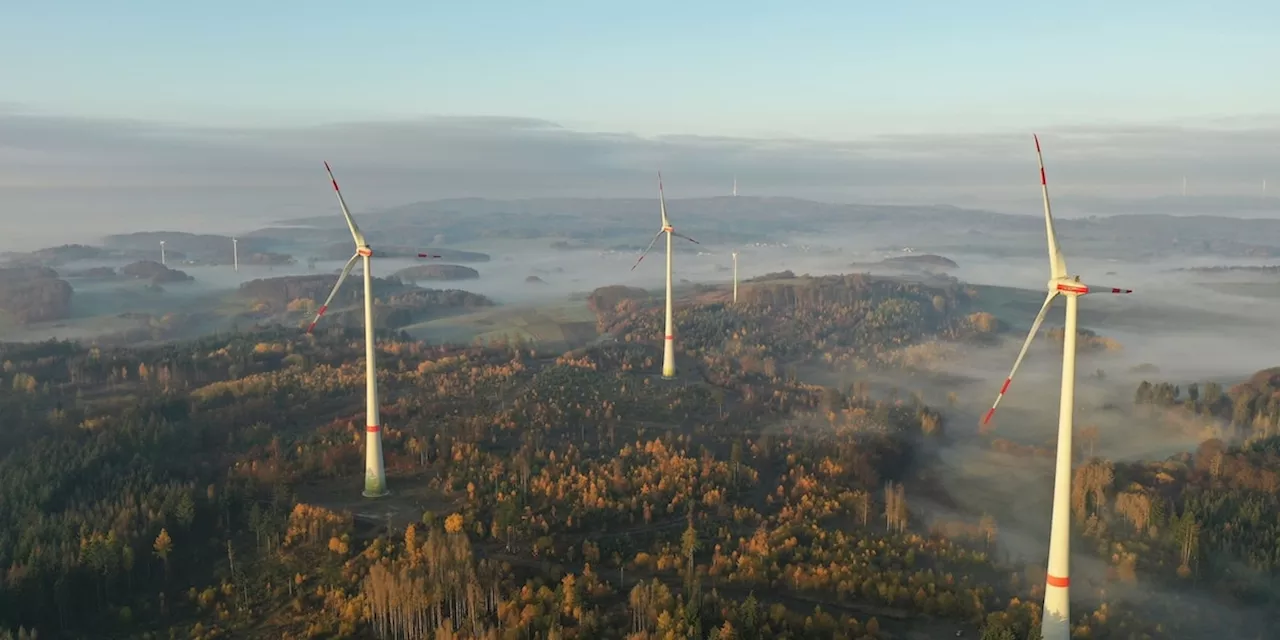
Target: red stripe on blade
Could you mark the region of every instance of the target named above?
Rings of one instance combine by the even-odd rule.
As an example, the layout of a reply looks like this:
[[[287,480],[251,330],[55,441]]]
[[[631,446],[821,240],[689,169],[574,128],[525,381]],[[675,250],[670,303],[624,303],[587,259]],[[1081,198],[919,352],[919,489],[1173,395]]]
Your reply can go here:
[[[992,417],[995,411],[994,407],[988,411],[984,417],[983,421],[982,421],[984,425],[988,423]]]
[[[1059,577],[1051,575],[1047,575],[1047,584],[1052,587],[1066,588],[1070,586],[1070,581],[1069,577]]]
[[[1007,378],[1002,387],[999,393],[1001,395],[1005,394],[1011,383],[1011,378]]]

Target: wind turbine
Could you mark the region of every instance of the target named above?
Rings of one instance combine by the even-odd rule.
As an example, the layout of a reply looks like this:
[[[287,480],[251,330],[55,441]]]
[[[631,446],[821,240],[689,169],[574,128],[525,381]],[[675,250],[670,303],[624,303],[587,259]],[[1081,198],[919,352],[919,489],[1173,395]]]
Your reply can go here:
[[[165,253],[165,240],[158,241],[160,245],[161,261],[162,265],[167,265]]]
[[[737,180],[736,175],[734,175],[733,182],[733,189],[732,194],[735,198],[738,194],[737,185]]]
[[[234,270],[238,273],[238,239],[233,237],[233,258]]]
[[[701,244],[688,236],[675,232],[668,219],[665,207],[665,198],[662,183],[661,173],[658,172],[658,183],[660,195],[661,229],[654,237],[650,244],[638,259],[631,269],[634,270],[653,247],[661,236],[666,233],[666,267],[665,272],[666,282],[665,321],[663,373],[663,378],[669,380],[674,379],[676,375],[673,324],[672,258],[673,249],[672,242],[673,236],[685,239],[696,244]]]
[[[733,260],[733,301],[736,305],[738,296],[738,251],[733,251],[731,255]]]
[[[373,252],[351,215],[329,165],[326,161],[325,166],[341,208],[342,213],[354,239],[356,251],[343,268],[333,288],[308,328],[307,333],[311,333],[358,260],[363,262],[365,342],[366,350],[366,468],[363,495],[368,498],[375,498],[387,495],[381,436],[381,424],[379,414],[379,399],[376,375],[376,353],[374,333],[373,294],[371,263]]]
[[[1069,613],[1069,568],[1071,468],[1073,453],[1072,440],[1077,331],[1078,297],[1092,293],[1128,294],[1133,290],[1085,285],[1078,276],[1068,276],[1064,257],[1058,245],[1051,211],[1043,160],[1037,135],[1035,142],[1040,171],[1051,276],[1047,286],[1048,294],[994,403],[983,419],[983,426],[990,421],[999,403],[1007,391],[1016,372],[1055,298],[1062,295],[1066,300],[1062,377],[1050,544],[1042,623],[1043,640],[1067,640],[1070,636]]]

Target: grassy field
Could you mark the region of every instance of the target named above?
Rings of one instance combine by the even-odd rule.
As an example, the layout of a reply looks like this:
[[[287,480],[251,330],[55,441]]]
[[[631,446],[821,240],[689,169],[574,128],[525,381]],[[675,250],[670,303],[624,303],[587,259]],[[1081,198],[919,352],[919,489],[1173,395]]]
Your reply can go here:
[[[588,344],[597,337],[595,314],[588,307],[585,301],[573,301],[534,307],[528,305],[494,308],[467,314],[435,319],[405,327],[404,331],[417,338],[435,342],[469,343],[478,339],[483,341],[507,339],[534,342],[546,347],[572,348]]]

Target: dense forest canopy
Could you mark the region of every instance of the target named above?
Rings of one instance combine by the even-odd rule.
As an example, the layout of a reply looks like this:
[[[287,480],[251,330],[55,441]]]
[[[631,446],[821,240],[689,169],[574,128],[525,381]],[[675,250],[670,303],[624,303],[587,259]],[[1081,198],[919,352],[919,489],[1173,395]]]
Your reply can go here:
[[[58,273],[51,268],[34,266],[0,267],[0,312],[21,324],[62,319],[70,315],[73,290],[68,282],[60,278]]]
[[[280,327],[146,347],[110,347],[61,342],[0,345],[0,628],[41,637],[350,638],[831,638],[944,637],[1027,638],[1037,629],[1043,570],[1004,563],[998,521],[989,515],[926,516],[916,505],[939,497],[920,472],[947,441],[947,413],[912,396],[872,395],[861,373],[912,366],[912,355],[941,340],[984,342],[1002,328],[958,282],[933,285],[858,276],[763,280],[743,287],[738,305],[726,304],[722,292],[695,293],[677,309],[681,378],[659,379],[661,306],[643,291],[606,287],[588,296],[609,339],[565,353],[542,352],[536,344],[431,345],[382,329],[378,342],[385,456],[393,496],[373,503],[359,498],[364,432],[363,344],[359,329],[335,326],[311,336]],[[1208,442],[1193,454],[1158,463],[1090,461],[1076,469],[1076,526],[1114,568],[1114,582],[1160,578],[1188,597],[1158,612],[1082,584],[1077,593],[1075,634],[1091,638],[1179,638],[1209,627],[1236,638],[1255,630],[1191,596],[1203,592],[1242,603],[1270,602],[1280,451],[1275,439],[1274,374],[1243,385],[1187,397],[1146,384],[1135,396],[1144,407],[1224,420],[1255,437]],[[326,295],[333,276],[246,282],[242,294],[274,308]],[[380,304],[483,304],[471,294],[418,289],[379,279]],[[802,363],[850,371],[851,383],[841,388],[813,385],[795,374]]]
[[[154,284],[159,284],[189,281],[195,279],[183,271],[170,268],[160,262],[149,260],[142,260],[121,267],[120,273],[125,276],[138,279],[145,279],[150,281]]]

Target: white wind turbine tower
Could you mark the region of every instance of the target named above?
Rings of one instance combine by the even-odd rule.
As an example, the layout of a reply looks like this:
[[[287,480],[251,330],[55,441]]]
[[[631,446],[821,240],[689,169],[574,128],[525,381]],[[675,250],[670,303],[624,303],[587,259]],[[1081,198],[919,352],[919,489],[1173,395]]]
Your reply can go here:
[[[320,308],[306,332],[311,333],[319,320],[324,314],[358,259],[363,261],[365,342],[366,350],[366,462],[364,496],[368,498],[382,497],[389,493],[386,487],[385,471],[382,452],[381,425],[379,414],[379,399],[376,375],[376,353],[374,333],[373,294],[371,263],[373,252],[351,215],[329,165],[324,163],[341,208],[342,213],[354,239],[356,251],[343,268],[331,292]]]
[[[1078,276],[1068,276],[1065,260],[1057,241],[1050,205],[1040,144],[1036,136],[1035,141],[1040,170],[1051,276],[1047,286],[1048,294],[994,403],[983,419],[984,426],[989,422],[1006,391],[1055,298],[1061,295],[1066,299],[1062,377],[1050,544],[1042,623],[1043,640],[1068,640],[1070,635],[1069,612],[1069,568],[1071,467],[1073,455],[1072,440],[1077,327],[1078,297],[1092,293],[1132,293],[1129,289],[1093,286],[1082,283]]]
[[[233,237],[233,260],[234,270],[238,273],[238,239]]]
[[[735,198],[738,195],[737,182],[736,174],[733,179],[733,189],[732,194]]]
[[[162,265],[167,265],[166,257],[165,252],[165,242],[166,241],[162,240],[159,242],[160,246],[161,260]]]
[[[659,171],[658,176],[658,183],[660,194],[660,207],[662,227],[632,267],[633,271],[653,247],[661,236],[666,233],[666,267],[665,271],[666,281],[665,320],[663,375],[663,379],[674,379],[676,374],[673,323],[672,256],[673,249],[672,236],[680,237],[696,244],[700,244],[695,240],[685,235],[675,232],[667,217],[661,174]]]
[[[733,269],[733,301],[736,305],[738,296],[738,251],[732,251]]]

